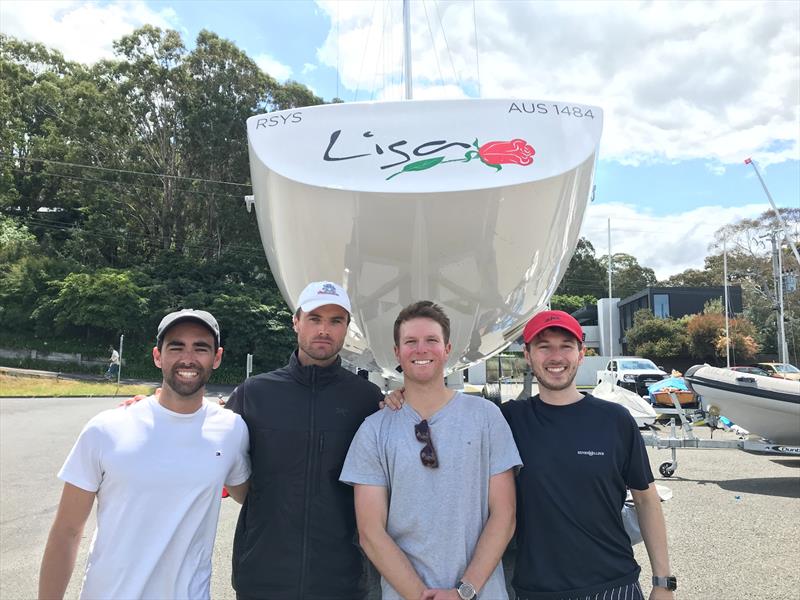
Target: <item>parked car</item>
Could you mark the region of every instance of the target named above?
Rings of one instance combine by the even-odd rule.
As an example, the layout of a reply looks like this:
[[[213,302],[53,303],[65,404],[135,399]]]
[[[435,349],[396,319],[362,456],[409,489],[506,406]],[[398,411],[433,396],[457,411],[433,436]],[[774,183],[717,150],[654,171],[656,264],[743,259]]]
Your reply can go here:
[[[800,369],[788,363],[768,363],[757,363],[751,366],[759,368],[767,372],[769,376],[779,378],[800,381]]]
[[[754,375],[765,376],[770,377],[769,373],[759,367],[751,366],[734,366],[729,369],[736,371]]]
[[[612,378],[620,386],[635,392],[641,396],[648,396],[648,386],[667,377],[667,373],[648,359],[640,357],[619,357],[608,362],[606,369],[597,372],[597,378],[598,384],[604,379]]]

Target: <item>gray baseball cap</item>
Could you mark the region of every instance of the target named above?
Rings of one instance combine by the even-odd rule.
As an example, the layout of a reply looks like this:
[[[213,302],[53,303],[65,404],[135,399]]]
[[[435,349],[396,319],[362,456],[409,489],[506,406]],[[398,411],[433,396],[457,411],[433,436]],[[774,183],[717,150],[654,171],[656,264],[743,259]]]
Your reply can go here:
[[[160,344],[167,330],[178,323],[188,321],[195,321],[207,327],[213,334],[216,342],[216,346],[220,347],[220,330],[218,322],[212,314],[204,310],[188,309],[184,309],[167,314],[162,320],[158,326],[157,335],[157,344]]]

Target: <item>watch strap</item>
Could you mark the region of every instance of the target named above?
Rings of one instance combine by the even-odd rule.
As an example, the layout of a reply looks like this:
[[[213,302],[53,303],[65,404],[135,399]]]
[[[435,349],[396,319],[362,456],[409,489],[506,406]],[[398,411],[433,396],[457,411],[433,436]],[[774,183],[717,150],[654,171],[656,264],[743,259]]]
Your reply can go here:
[[[677,580],[675,576],[670,575],[662,577],[656,576],[652,576],[652,585],[655,587],[661,587],[671,591],[677,590]]]

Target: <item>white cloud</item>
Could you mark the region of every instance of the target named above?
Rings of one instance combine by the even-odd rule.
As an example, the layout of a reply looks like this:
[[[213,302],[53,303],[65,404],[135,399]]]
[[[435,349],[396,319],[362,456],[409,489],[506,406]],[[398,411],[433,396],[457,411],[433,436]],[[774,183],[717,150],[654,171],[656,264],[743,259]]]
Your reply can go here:
[[[445,84],[436,97],[462,95],[461,86],[474,91],[480,82],[481,96],[559,99],[599,105],[606,112],[601,157],[628,164],[701,158],[715,164],[738,163],[751,154],[763,166],[800,157],[800,2],[516,2],[486,0],[476,3],[479,53],[476,60],[472,2],[411,3],[414,90]],[[401,71],[402,38],[400,9],[397,3],[318,1],[333,23],[327,39],[318,52],[320,62],[335,68],[339,64],[342,84],[364,96],[402,98]]]
[[[287,80],[292,74],[292,68],[289,66],[282,63],[270,55],[261,53],[253,57],[253,59],[258,66],[265,72],[280,82]]]
[[[146,24],[151,24],[163,29],[175,28],[176,16],[172,9],[153,10],[142,1],[136,0],[119,1],[103,5],[95,2],[42,0],[33,2],[29,1],[3,0],[0,4],[0,29],[2,33],[26,40],[41,42],[49,47],[61,51],[67,59],[85,63],[91,63],[113,56],[112,42]]]
[[[592,242],[598,257],[608,253],[607,220],[611,217],[611,253],[626,253],[636,257],[639,264],[654,269],[657,279],[661,280],[690,268],[703,270],[704,258],[709,255],[709,246],[714,240],[714,233],[725,225],[747,218],[754,218],[762,214],[766,208],[763,203],[735,207],[703,206],[682,213],[665,216],[655,216],[643,213],[641,206],[610,202],[589,205],[580,235],[587,238]]]
[[[310,63],[304,63],[302,70],[302,74],[307,74],[312,72],[318,69],[318,65]]]

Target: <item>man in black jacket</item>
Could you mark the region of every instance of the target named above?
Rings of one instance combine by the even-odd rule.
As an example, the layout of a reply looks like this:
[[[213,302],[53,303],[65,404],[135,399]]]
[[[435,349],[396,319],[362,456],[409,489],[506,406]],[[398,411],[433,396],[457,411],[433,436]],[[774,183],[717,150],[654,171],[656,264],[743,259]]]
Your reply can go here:
[[[249,429],[252,472],[249,492],[240,514],[234,540],[232,581],[238,600],[354,600],[365,597],[362,556],[354,541],[356,530],[352,489],[338,480],[350,442],[364,419],[376,410],[382,398],[381,389],[341,367],[340,355],[350,318],[350,302],[345,290],[331,282],[309,283],[300,296],[293,322],[299,345],[286,367],[247,379],[232,394],[226,406],[242,416]]]

